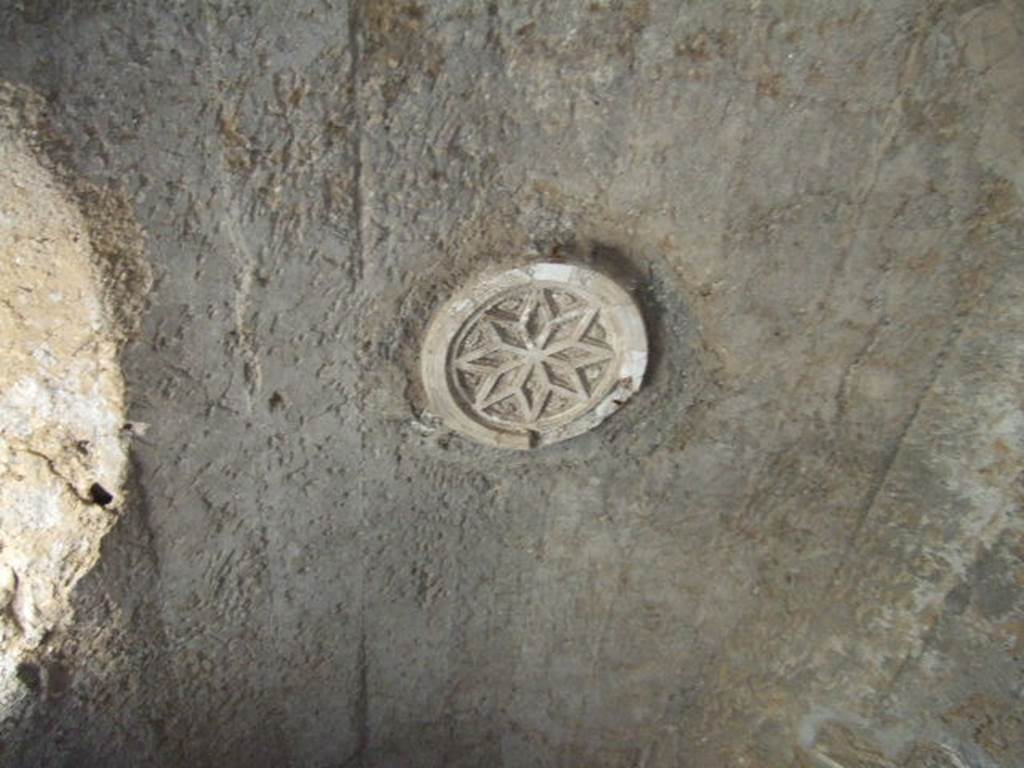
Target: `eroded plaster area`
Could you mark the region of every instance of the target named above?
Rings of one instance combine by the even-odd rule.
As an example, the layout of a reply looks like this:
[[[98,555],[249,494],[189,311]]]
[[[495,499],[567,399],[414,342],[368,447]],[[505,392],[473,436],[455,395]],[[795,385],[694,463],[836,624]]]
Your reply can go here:
[[[117,359],[118,345],[104,309],[101,282],[86,221],[70,195],[36,157],[12,120],[0,120],[0,712],[32,686],[32,653],[70,616],[69,597],[74,584],[97,562],[100,541],[118,518],[126,466],[124,387]]]

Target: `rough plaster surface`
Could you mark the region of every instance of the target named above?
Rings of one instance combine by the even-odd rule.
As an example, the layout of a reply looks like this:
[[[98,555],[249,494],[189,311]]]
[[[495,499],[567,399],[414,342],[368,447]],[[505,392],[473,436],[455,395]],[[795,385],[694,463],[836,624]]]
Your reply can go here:
[[[33,705],[9,716],[5,757],[12,765],[503,766],[981,767],[1024,764],[1022,460],[1024,9],[1018,2],[469,2],[25,2],[0,5],[0,74],[43,94],[69,165],[95,184],[119,189],[147,234],[156,280],[140,338],[123,353],[130,417],[152,426],[133,447],[133,506],[107,538],[99,566],[79,587],[76,626],[47,649],[67,678],[56,693],[42,685]],[[646,314],[653,355],[647,383],[629,405],[593,433],[525,456],[476,447],[424,421],[415,362],[427,317],[470,274],[526,256],[591,260],[629,285]]]

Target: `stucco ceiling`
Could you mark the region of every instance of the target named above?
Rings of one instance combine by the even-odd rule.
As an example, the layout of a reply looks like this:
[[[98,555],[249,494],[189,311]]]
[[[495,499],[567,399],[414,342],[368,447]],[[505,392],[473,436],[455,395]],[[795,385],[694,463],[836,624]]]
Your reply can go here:
[[[143,233],[153,282],[141,324],[121,354],[128,419],[149,428],[133,438],[124,501],[96,568],[75,590],[75,618],[32,653],[26,702],[4,715],[4,759],[12,765],[481,766],[985,767],[1024,765],[1022,450],[1024,358],[1024,6],[1015,1],[781,2],[374,0],[39,2],[0,2],[0,77],[44,107],[26,144],[67,175],[119,200]],[[629,291],[644,315],[651,356],[642,389],[602,425],[574,439],[523,453],[478,446],[432,417],[419,378],[419,348],[432,312],[482,271],[544,259],[605,271]]]

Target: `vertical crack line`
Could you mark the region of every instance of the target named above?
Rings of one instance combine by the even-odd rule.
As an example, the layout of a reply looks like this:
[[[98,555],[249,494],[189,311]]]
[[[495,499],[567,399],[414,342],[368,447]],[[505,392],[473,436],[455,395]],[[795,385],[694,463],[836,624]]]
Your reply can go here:
[[[364,239],[363,235],[365,214],[363,187],[363,143],[364,121],[362,111],[362,90],[360,61],[363,51],[361,28],[363,24],[362,0],[350,0],[348,28],[350,59],[349,82],[351,91],[352,117],[351,145],[350,150],[353,156],[351,225],[352,229],[352,256],[350,264],[350,275],[355,283],[362,280],[364,269]]]
[[[262,370],[260,356],[254,333],[247,320],[251,302],[252,283],[259,259],[250,246],[241,225],[242,215],[231,192],[234,188],[224,135],[225,125],[234,120],[232,111],[217,84],[221,82],[223,70],[214,42],[214,23],[210,6],[204,3],[201,7],[204,26],[210,102],[216,107],[217,130],[210,135],[218,136],[215,151],[217,159],[219,180],[224,186],[214,185],[213,190],[222,203],[227,235],[227,254],[234,267],[233,283],[232,316],[238,352],[242,366],[246,411],[251,415],[262,386]]]
[[[243,376],[245,384],[246,406],[249,415],[253,412],[254,402],[258,399],[262,384],[262,368],[260,356],[254,337],[254,332],[247,321],[250,304],[253,276],[256,270],[257,258],[252,252],[239,225],[239,214],[232,209],[226,219],[228,237],[233,248],[231,258],[235,263],[236,271],[233,279],[234,293],[232,304],[232,312],[234,327],[243,368]]]
[[[350,150],[352,157],[351,251],[349,273],[354,286],[363,280],[365,268],[365,237],[364,167],[363,160],[365,123],[363,109],[361,59],[363,51],[364,0],[349,0],[348,39],[350,60],[349,85],[351,95],[352,123]],[[359,635],[356,653],[356,695],[352,715],[352,724],[356,739],[356,750],[350,762],[355,766],[365,766],[371,738],[369,703],[369,666],[367,634],[367,588],[368,564],[365,552],[360,552],[358,616]],[[365,529],[368,508],[365,477],[361,472],[357,480],[357,502],[360,531]],[[360,423],[358,428],[360,453],[365,462],[367,452],[365,424]],[[365,401],[365,394],[360,392],[356,396]],[[362,323],[356,318],[357,328]],[[361,546],[357,537],[356,546]]]
[[[357,653],[357,686],[355,708],[355,717],[357,728],[357,754],[360,766],[365,763],[370,741],[369,722],[369,702],[366,635],[365,626],[361,627]]]

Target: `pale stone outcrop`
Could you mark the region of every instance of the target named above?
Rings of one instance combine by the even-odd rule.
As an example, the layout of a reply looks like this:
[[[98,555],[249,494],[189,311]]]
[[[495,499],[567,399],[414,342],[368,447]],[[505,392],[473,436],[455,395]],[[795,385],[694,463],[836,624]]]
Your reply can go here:
[[[121,489],[125,471],[123,383],[117,360],[117,344],[108,322],[86,222],[70,196],[51,172],[43,167],[17,133],[0,129],[0,709],[6,709],[25,687],[17,684],[19,666],[70,614],[70,592],[74,585],[97,561],[101,537],[113,526],[121,505]]]

